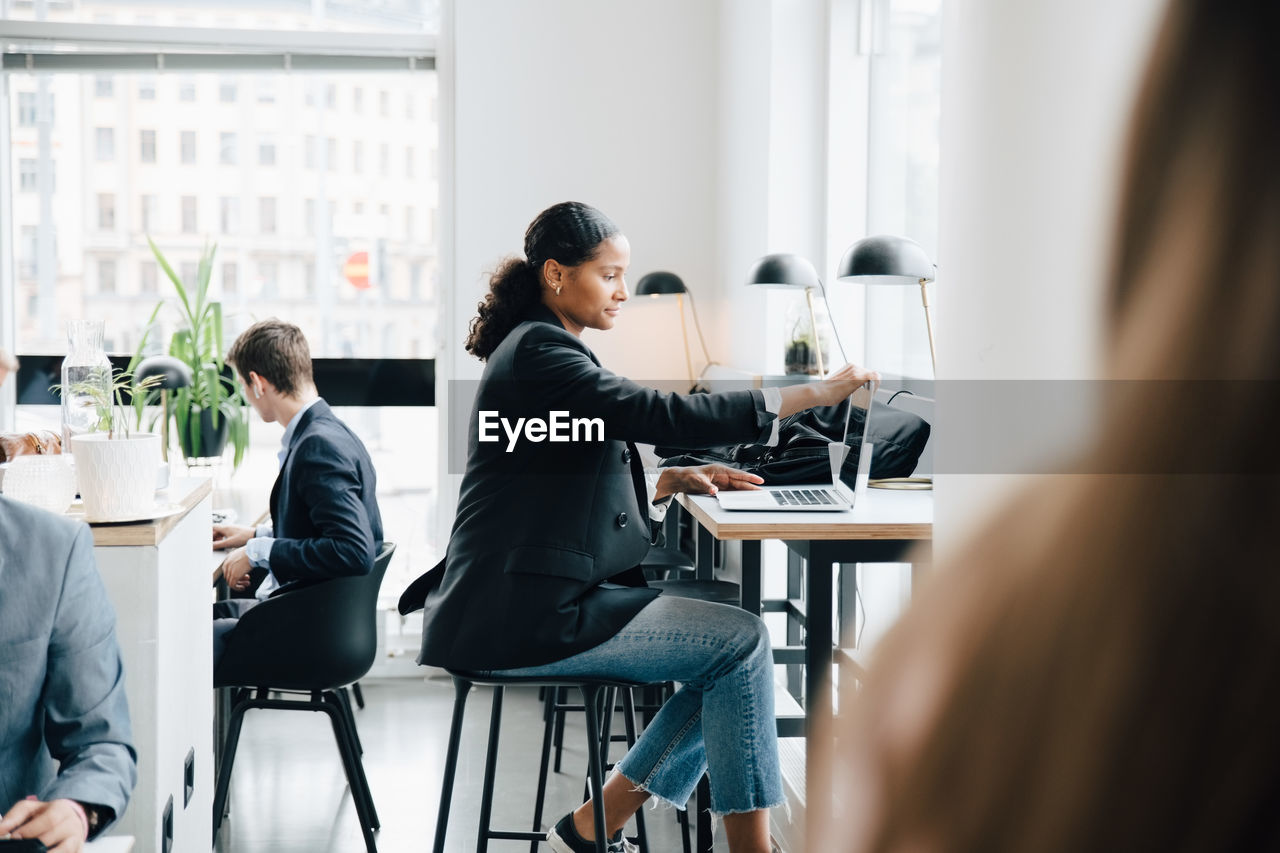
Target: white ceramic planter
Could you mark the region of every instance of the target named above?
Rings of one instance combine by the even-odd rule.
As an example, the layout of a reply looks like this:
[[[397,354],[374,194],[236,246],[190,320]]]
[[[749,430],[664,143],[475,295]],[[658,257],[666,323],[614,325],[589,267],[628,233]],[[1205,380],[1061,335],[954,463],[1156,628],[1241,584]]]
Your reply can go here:
[[[160,458],[159,436],[149,433],[136,433],[127,438],[109,439],[106,433],[92,433],[72,436],[71,442],[74,455],[77,481],[88,521],[130,520],[148,516],[155,506],[156,473]]]

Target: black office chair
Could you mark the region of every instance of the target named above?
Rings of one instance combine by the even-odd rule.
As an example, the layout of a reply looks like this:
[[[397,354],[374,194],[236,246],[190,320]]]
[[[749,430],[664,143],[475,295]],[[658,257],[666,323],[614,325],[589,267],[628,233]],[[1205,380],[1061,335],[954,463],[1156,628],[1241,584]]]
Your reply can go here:
[[[214,674],[215,687],[236,688],[213,802],[213,839],[216,843],[225,807],[234,759],[245,712],[254,709],[322,711],[330,719],[368,852],[377,853],[373,832],[381,828],[360,757],[359,741],[345,688],[366,674],[374,662],[377,643],[376,607],[380,586],[396,545],[385,542],[369,575],[334,579],[269,598],[246,612],[237,625]],[[271,693],[307,693],[307,698],[272,698]]]

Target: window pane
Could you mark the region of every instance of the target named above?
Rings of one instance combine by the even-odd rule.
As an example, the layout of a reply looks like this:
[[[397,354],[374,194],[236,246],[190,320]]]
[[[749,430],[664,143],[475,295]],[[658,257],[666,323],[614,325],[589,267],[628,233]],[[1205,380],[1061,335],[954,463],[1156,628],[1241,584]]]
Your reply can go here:
[[[868,149],[868,234],[894,234],[914,240],[933,258],[937,258],[940,123],[942,0],[887,0],[888,20],[883,47],[872,55]],[[928,339],[919,287],[872,286],[866,288],[867,362],[888,373],[933,378]]]
[[[197,260],[205,242],[218,244],[211,294],[222,300],[228,341],[256,318],[274,315],[301,325],[317,357],[429,357],[438,350],[435,291],[436,131],[423,117],[411,122],[399,109],[409,99],[435,99],[434,71],[339,74],[195,74],[190,82],[172,74],[10,74],[13,195],[11,240],[15,250],[17,348],[28,353],[64,353],[66,320],[90,315],[105,319],[108,349],[125,353],[135,348],[157,296],[172,298],[172,286],[155,264],[146,237],[152,237],[176,270]],[[385,90],[395,110],[374,125],[367,118]],[[367,257],[368,278],[355,274],[361,252]],[[181,100],[188,82],[194,85],[194,103]],[[275,101],[261,105],[253,95],[270,91]],[[46,150],[41,150],[41,120],[48,123]],[[48,164],[49,188],[40,189],[43,164]],[[101,283],[109,279],[115,289],[108,300]],[[55,155],[64,173],[52,182]],[[104,272],[103,260],[114,261],[114,275]],[[336,108],[325,107],[331,85]],[[412,178],[398,173],[412,161]],[[100,145],[112,159],[97,160]],[[303,109],[309,92],[316,106]],[[419,296],[411,296],[415,274]]]

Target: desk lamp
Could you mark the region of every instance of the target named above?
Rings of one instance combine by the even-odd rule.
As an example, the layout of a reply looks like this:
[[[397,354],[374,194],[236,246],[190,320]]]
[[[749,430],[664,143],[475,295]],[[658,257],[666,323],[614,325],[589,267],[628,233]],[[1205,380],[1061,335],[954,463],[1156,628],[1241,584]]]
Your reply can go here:
[[[638,281],[635,292],[638,297],[646,295],[656,298],[665,295],[675,294],[680,315],[681,328],[688,373],[691,382],[697,381],[693,374],[687,334],[683,311],[683,297],[688,295],[696,329],[703,353],[705,365],[709,366],[715,363],[710,358],[700,326],[692,293],[688,289],[680,277],[673,273],[665,271],[655,271],[645,275]]]
[[[162,460],[168,462],[167,452],[169,445],[169,408],[168,395],[170,390],[190,386],[193,378],[190,368],[177,358],[165,355],[155,355],[142,360],[135,369],[133,379],[135,385],[153,376],[160,377],[160,381],[152,386],[161,390],[163,414],[161,433]]]
[[[919,285],[926,320],[932,365],[936,377],[936,355],[927,284],[935,280],[936,268],[922,247],[909,239],[886,235],[867,237],[854,243],[845,253],[837,269],[837,281],[856,281],[872,285]]]
[[[778,253],[764,256],[755,262],[748,274],[747,281],[749,285],[772,287],[803,288],[811,321],[819,377],[826,377],[812,293],[816,289],[826,298],[821,282],[813,264],[802,256],[789,253]]]

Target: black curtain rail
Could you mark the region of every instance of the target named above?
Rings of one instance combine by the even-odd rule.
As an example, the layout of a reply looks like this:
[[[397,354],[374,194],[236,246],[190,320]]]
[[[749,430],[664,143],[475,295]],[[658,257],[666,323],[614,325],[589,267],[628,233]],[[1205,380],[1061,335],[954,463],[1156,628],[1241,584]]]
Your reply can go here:
[[[332,406],[355,407],[427,407],[435,405],[435,359],[393,359],[315,358],[313,362],[313,372],[318,392]],[[61,367],[64,356],[58,355],[20,355],[20,367],[14,381],[18,405],[60,405],[60,397],[49,388],[60,382]],[[120,370],[126,369],[131,357],[127,355],[110,355],[114,367]]]

